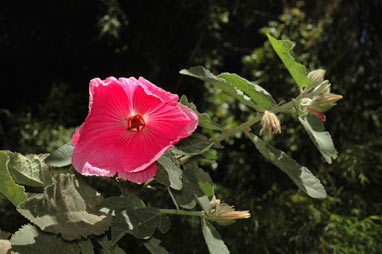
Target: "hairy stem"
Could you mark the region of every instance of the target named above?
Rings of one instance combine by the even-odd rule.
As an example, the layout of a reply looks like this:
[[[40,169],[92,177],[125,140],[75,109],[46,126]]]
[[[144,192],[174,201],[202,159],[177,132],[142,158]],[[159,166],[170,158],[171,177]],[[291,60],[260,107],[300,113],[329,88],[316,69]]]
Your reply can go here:
[[[242,124],[234,128],[230,129],[224,131],[213,140],[217,143],[218,143],[223,140],[236,134],[242,132],[247,129],[251,126],[259,121],[260,121],[262,116],[260,114],[255,117],[250,119]]]
[[[188,211],[184,210],[166,209],[158,209],[160,213],[165,214],[181,215],[190,216],[194,216],[203,217],[205,216],[205,212],[203,211]]]

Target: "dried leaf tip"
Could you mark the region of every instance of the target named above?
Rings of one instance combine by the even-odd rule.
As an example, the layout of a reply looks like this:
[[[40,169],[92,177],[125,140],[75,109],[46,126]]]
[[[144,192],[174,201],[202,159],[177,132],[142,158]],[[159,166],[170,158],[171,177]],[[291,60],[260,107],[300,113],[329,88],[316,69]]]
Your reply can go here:
[[[261,120],[262,128],[260,131],[260,135],[262,134],[265,129],[267,129],[268,130],[269,138],[271,138],[271,133],[273,132],[274,134],[279,133],[281,133],[281,128],[280,123],[278,118],[274,113],[269,111],[265,111]]]

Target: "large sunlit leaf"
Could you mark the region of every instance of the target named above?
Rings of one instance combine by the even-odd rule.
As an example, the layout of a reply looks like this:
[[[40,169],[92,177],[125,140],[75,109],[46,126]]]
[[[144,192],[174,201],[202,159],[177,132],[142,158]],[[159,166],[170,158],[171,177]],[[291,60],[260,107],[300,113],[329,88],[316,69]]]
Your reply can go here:
[[[97,210],[97,206],[102,202],[102,197],[91,187],[85,183],[76,179],[74,175],[68,174],[59,174],[56,178],[56,183],[45,188],[44,193],[39,195],[35,195],[20,204],[17,209],[21,214],[45,231],[57,234],[61,233],[62,237],[67,240],[73,240],[93,234],[99,235],[105,232],[111,224],[111,216]]]
[[[203,218],[202,219],[202,229],[203,235],[205,240],[210,254],[228,254],[230,253],[227,247],[221,237],[219,233],[211,223]]]
[[[298,117],[300,121],[309,135],[314,144],[328,163],[331,164],[333,159],[337,158],[338,153],[334,146],[330,133],[325,131],[324,125],[322,121],[315,116],[310,114]]]
[[[201,126],[205,128],[216,130],[221,130],[224,129],[217,124],[213,122],[212,121],[210,117],[207,113],[201,113],[197,110],[195,105],[191,102],[190,103],[185,95],[183,95],[180,100],[181,103],[186,106],[192,109],[198,114],[199,122],[199,126]]]
[[[222,73],[217,77],[225,79],[228,83],[232,85],[239,90],[243,91],[246,95],[247,95],[258,105],[262,108],[264,109],[268,109],[274,105],[275,105],[275,102],[270,93],[260,86],[252,82],[251,82],[244,78],[236,74],[226,73]]]
[[[0,193],[16,206],[21,202],[27,199],[27,195],[26,195],[24,187],[17,184],[16,184],[12,178],[8,169],[8,166],[10,159],[8,155],[5,151],[0,151]]]
[[[45,164],[44,159],[48,156],[45,154],[36,154],[24,155],[17,153],[13,153],[9,152],[8,154],[10,158],[9,167],[10,172],[15,182],[28,186],[39,187],[44,187],[53,183],[52,175],[49,172],[49,166]]]
[[[213,74],[208,70],[201,66],[196,66],[188,69],[184,69],[180,71],[180,74],[191,76],[202,80],[213,85],[227,93],[237,99],[241,102],[252,108],[257,110],[260,109],[251,99],[249,96],[245,95],[243,91],[237,88],[231,84],[226,80],[223,78],[216,76]]]
[[[174,154],[185,155],[197,155],[205,152],[214,145],[213,141],[204,136],[204,135],[194,132],[191,136],[185,139],[183,139],[174,146],[171,150]]]
[[[304,87],[310,84],[311,84],[311,82],[307,77],[307,72],[305,66],[295,61],[295,60],[290,54],[295,44],[291,41],[287,40],[278,40],[272,37],[271,35],[267,34],[268,39],[270,42],[273,48],[284,64],[299,87]]]
[[[245,79],[236,74],[227,73],[223,73],[216,76],[208,70],[201,66],[196,66],[188,69],[184,69],[179,72],[182,74],[187,75],[198,78],[204,81],[212,84],[234,97],[243,103],[255,109],[259,109],[259,107],[263,109],[267,109],[273,106],[275,102],[271,95],[265,89],[260,86]]]
[[[80,253],[80,249],[75,242],[71,242],[65,241],[60,237],[55,236],[55,235],[42,232],[35,226],[30,224],[27,224],[17,231],[12,237],[10,241],[12,246],[11,253],[18,254],[63,254],[74,253],[72,254]]]
[[[155,178],[160,182],[176,190],[178,190],[182,189],[183,185],[182,180],[182,170],[181,170],[177,161],[173,154],[169,152],[168,152],[161,156],[161,157],[158,161],[158,172]]]
[[[143,241],[144,246],[149,250],[151,254],[167,254],[169,253],[164,247],[160,245],[161,241],[159,239],[152,237],[148,240]]]
[[[311,172],[308,168],[302,166],[282,151],[275,148],[271,145],[255,135],[251,133],[246,133],[251,140],[259,151],[264,157],[268,159],[276,166],[288,175],[297,186],[303,191],[313,198],[325,198],[327,194],[323,186],[320,182]]]
[[[74,146],[70,140],[69,142],[64,145],[53,152],[45,159],[45,163],[51,166],[57,167],[61,167],[69,165],[72,163],[71,157]]]

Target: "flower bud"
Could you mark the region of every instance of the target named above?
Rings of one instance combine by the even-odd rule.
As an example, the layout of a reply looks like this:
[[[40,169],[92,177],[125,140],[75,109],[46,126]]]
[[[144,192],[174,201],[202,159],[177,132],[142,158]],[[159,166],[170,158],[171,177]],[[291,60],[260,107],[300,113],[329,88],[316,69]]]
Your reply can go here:
[[[324,93],[330,93],[331,84],[327,80],[323,82],[316,86],[311,93],[313,96],[318,95]]]
[[[312,104],[313,100],[310,98],[302,98],[301,101],[301,106],[306,107],[310,106]]]
[[[250,218],[250,213],[248,210],[244,211],[235,211],[234,207],[224,203],[220,204],[206,214],[206,218],[210,220],[216,221],[218,223],[222,225],[226,225],[230,224],[234,222],[234,220],[241,219],[245,219]]]
[[[331,107],[335,106],[337,101],[343,98],[342,97],[341,95],[332,94],[328,93],[323,93],[313,97],[313,99],[307,98],[302,98],[300,102],[300,105],[302,109],[308,111],[313,114],[315,115],[324,122],[325,122],[326,118],[326,116],[322,113],[328,111]]]
[[[324,80],[325,70],[321,69],[319,69],[309,72],[307,76],[313,83],[318,84],[322,83]]]
[[[275,114],[271,112],[267,111],[265,111],[263,116],[261,120],[262,128],[260,131],[260,136],[265,129],[267,129],[268,130],[269,138],[271,138],[271,135],[272,131],[275,135],[278,131],[278,133],[281,133],[281,129],[279,120]]]
[[[315,109],[321,112],[325,112],[329,110],[331,108],[336,105],[336,102],[343,98],[341,95],[326,93],[324,93],[313,97],[310,107]]]

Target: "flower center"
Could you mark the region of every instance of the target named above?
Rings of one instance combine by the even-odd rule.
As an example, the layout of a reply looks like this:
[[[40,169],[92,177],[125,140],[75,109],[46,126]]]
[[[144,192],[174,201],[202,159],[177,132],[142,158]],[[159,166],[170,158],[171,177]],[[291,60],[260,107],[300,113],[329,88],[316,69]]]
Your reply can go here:
[[[145,127],[145,123],[143,117],[140,115],[136,115],[128,118],[127,126],[127,130],[138,133],[144,129]]]

